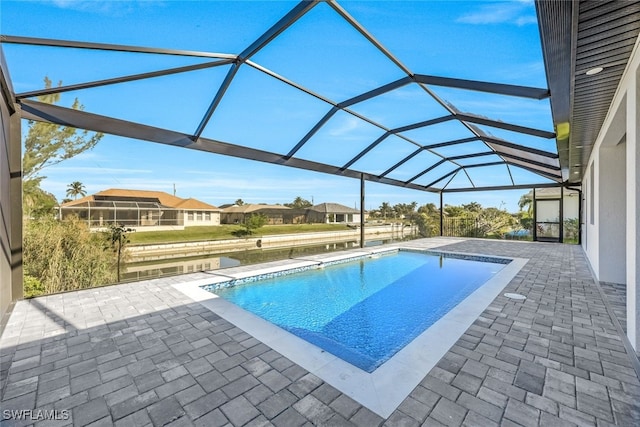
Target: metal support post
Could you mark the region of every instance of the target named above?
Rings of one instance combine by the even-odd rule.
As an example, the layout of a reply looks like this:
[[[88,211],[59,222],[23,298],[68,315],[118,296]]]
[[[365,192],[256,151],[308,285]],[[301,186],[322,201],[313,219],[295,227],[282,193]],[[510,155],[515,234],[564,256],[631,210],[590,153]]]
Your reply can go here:
[[[564,187],[560,187],[560,201],[559,214],[560,218],[559,225],[559,241],[560,243],[564,243]]]
[[[577,190],[578,192],[578,244],[582,246],[582,234],[583,208],[583,194],[582,190]]]
[[[443,236],[443,193],[441,190],[440,195],[440,236]]]
[[[23,299],[24,292],[23,287],[23,211],[22,188],[23,180],[22,161],[21,116],[20,109],[17,105],[16,110],[9,118],[9,148],[8,146],[10,178],[9,186],[10,210],[10,231],[11,277],[11,298],[13,301]]]
[[[365,208],[364,210],[365,202],[365,185],[364,174],[361,174],[360,185],[360,247],[364,249],[365,241]]]
[[[532,203],[533,209],[532,207],[533,216],[532,231],[532,235],[533,241],[537,241],[537,219],[536,198],[536,191],[534,187],[532,190]]]

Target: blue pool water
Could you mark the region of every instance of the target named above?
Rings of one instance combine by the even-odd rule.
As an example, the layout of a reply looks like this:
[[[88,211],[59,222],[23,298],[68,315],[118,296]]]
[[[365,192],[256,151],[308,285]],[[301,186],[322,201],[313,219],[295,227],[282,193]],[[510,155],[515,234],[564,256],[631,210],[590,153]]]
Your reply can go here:
[[[345,263],[239,284],[231,282],[204,287],[225,299],[263,318],[368,372],[373,371],[483,284],[504,266],[505,260],[478,261],[422,252],[401,251],[372,258],[368,257]]]

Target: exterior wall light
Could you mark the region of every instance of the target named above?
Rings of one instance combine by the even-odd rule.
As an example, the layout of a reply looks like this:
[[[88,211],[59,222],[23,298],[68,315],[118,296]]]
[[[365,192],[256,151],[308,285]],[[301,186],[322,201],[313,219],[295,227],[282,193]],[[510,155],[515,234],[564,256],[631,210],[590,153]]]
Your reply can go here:
[[[600,73],[602,70],[603,72],[603,67],[596,67],[591,69],[590,69],[584,74],[589,75],[594,75]]]

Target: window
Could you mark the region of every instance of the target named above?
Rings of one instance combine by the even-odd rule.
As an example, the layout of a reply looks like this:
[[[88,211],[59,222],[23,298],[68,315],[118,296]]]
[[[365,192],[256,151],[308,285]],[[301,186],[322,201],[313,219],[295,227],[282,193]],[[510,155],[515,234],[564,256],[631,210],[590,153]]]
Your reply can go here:
[[[188,221],[193,221],[194,219],[194,213],[191,211],[189,211],[187,215]]]
[[[204,220],[208,222],[211,221],[211,213],[207,212],[205,212],[204,215]]]
[[[202,222],[202,214],[201,212],[197,212],[196,215],[196,221],[200,222],[201,220]]]

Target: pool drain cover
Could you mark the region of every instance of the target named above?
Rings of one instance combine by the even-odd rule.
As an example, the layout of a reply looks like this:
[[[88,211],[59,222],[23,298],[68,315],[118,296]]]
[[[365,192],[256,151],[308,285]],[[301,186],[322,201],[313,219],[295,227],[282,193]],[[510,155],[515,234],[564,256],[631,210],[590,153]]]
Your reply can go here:
[[[505,293],[504,296],[508,298],[521,301],[526,299],[527,298],[523,295],[515,293]]]

